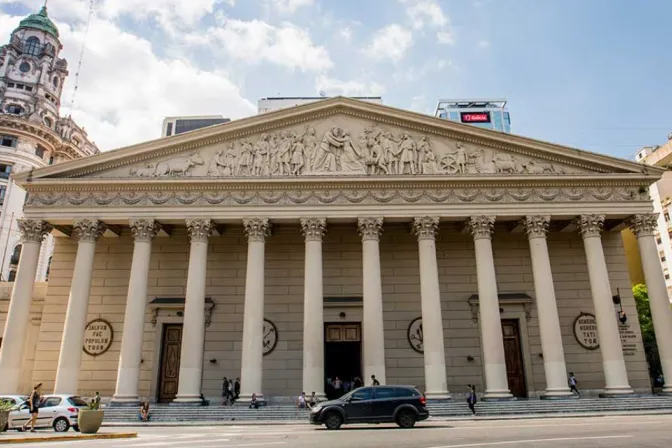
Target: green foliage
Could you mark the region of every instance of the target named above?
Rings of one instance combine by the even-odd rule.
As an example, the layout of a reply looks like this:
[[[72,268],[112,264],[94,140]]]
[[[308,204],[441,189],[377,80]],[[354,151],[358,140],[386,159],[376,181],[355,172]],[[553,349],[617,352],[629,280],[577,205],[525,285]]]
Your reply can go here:
[[[9,401],[0,401],[0,412],[6,412],[12,410],[15,405],[10,403]]]
[[[638,284],[633,287],[633,294],[635,299],[642,335],[646,357],[649,367],[650,377],[656,379],[662,372],[662,371],[651,313],[650,305],[646,286],[642,284]]]

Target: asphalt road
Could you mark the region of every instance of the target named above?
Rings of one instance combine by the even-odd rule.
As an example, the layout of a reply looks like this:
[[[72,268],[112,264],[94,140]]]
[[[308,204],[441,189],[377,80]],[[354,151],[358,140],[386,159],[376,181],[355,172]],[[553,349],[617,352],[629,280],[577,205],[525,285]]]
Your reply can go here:
[[[667,448],[672,447],[672,415],[624,416],[612,417],[483,421],[422,422],[412,430],[398,429],[392,425],[344,426],[341,430],[333,431],[306,425],[283,425],[188,427],[116,428],[112,431],[138,431],[138,439],[58,442],[33,445],[39,447],[67,447],[134,448],[144,447],[177,448],[207,448],[212,447],[235,448],[275,448],[331,448],[346,447],[367,448],[372,447],[395,448],[399,447],[428,448],[528,447],[533,448],[623,448],[646,447]],[[18,444],[2,446],[26,447]]]

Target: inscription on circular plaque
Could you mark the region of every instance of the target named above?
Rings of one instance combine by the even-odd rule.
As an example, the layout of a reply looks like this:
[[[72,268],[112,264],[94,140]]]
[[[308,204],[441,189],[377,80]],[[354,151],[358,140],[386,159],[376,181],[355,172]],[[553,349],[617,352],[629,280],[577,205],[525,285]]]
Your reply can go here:
[[[423,333],[422,318],[418,317],[411,322],[409,326],[407,331],[407,335],[408,341],[412,349],[419,353],[424,353],[424,338]]]
[[[114,333],[112,326],[108,321],[99,318],[91,321],[86,325],[83,350],[86,354],[93,356],[100,356],[109,350],[113,341]]]
[[[263,332],[263,356],[270,354],[276,348],[278,340],[278,334],[277,329],[274,323],[268,319],[264,319]]]
[[[584,348],[588,350],[595,350],[599,348],[599,341],[597,329],[596,319],[593,314],[586,313],[582,313],[575,319],[573,327],[574,335],[578,343]]]

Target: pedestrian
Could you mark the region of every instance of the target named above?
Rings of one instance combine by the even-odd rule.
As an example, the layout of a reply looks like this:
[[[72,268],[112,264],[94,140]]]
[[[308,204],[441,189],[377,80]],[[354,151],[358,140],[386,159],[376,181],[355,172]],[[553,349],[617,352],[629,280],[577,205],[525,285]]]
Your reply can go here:
[[[579,398],[580,398],[580,392],[577,387],[578,383],[578,382],[573,372],[569,372],[569,381],[570,389],[573,394],[575,391]]]
[[[315,392],[312,392],[311,396],[309,398],[308,403],[310,408],[312,408],[316,406],[319,402],[319,400]]]
[[[297,402],[297,407],[300,409],[306,409],[307,405],[307,401],[306,399],[305,392],[302,392],[300,396],[298,397]]]
[[[467,402],[470,410],[471,410],[473,416],[474,415],[476,414],[475,406],[477,402],[477,396],[475,390],[475,385],[468,384]]]
[[[39,383],[34,386],[33,390],[28,398],[29,410],[31,416],[28,422],[25,423],[22,427],[22,431],[26,431],[29,423],[31,426],[30,432],[36,432],[35,427],[38,416],[41,399],[42,383]]]
[[[240,378],[236,378],[234,386],[234,399],[236,400],[239,398],[240,394],[241,387]]]
[[[101,398],[99,392],[96,392],[95,396],[91,403],[91,408],[94,410],[99,410],[100,408],[101,402]]]
[[[354,382],[353,389],[356,389],[362,387],[363,385],[362,379],[358,376],[356,376]]]
[[[340,398],[343,394],[342,393],[342,382],[338,376],[337,376],[333,382],[333,387],[336,398]]]
[[[147,401],[143,401],[143,402],[140,409],[140,421],[147,422],[150,420],[149,407],[149,402]]]
[[[222,389],[222,397],[224,397],[225,404],[228,400],[228,398],[227,396],[229,388],[229,383],[230,383],[227,377],[225,377],[223,378]]]
[[[380,382],[376,379],[375,375],[371,375],[372,384],[370,385],[375,386],[379,386],[380,384]]]
[[[251,408],[258,409],[259,407],[259,403],[256,396],[256,393],[253,393],[251,399],[249,406],[250,410]]]

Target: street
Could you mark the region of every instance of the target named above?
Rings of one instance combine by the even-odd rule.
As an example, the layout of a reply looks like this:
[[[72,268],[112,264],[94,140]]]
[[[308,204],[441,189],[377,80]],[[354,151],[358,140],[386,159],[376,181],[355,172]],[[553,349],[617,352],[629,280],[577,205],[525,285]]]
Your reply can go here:
[[[463,448],[471,447],[524,446],[550,448],[571,447],[614,448],[651,447],[669,448],[672,444],[672,415],[650,415],[646,416],[628,416],[554,419],[457,421],[446,422],[438,421],[425,422],[410,430],[401,430],[392,425],[367,425],[345,426],[340,431],[329,431],[323,428],[304,425],[279,425],[235,426],[114,428],[113,432],[138,432],[138,439],[114,440],[97,440],[41,443],[36,446],[42,447],[79,446],[107,448],[173,447],[177,448],[204,447],[243,448],[266,447],[311,448],[366,447]],[[5,446],[26,446],[13,444]]]

